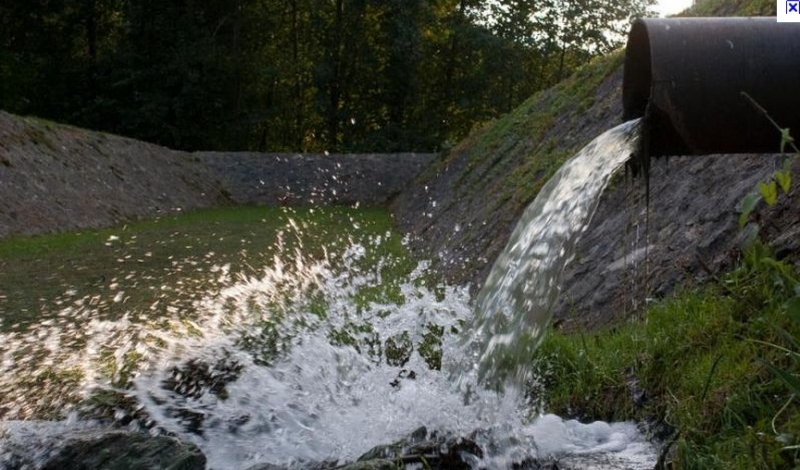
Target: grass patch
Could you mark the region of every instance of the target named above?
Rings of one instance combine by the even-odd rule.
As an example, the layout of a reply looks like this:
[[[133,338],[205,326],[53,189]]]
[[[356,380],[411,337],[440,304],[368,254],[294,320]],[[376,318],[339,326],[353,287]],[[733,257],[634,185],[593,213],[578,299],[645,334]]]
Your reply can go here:
[[[480,164],[489,178],[496,172],[500,172],[500,179],[505,181],[507,190],[520,193],[519,199],[530,200],[536,194],[529,189],[532,183],[537,184],[538,180],[530,180],[531,175],[543,182],[552,174],[551,169],[559,166],[580,147],[579,143],[568,149],[555,145],[544,138],[560,118],[566,120],[565,116],[582,114],[592,105],[597,88],[607,77],[622,65],[623,55],[621,50],[595,60],[578,70],[571,76],[550,89],[535,94],[511,112],[478,128],[451,152],[446,162],[467,151],[470,155],[463,178]],[[501,176],[508,170],[498,163],[506,159],[508,154],[523,154],[522,169],[506,179]]]
[[[791,314],[791,302],[796,302],[796,273],[788,266],[762,254],[748,257],[743,266],[714,284],[697,291],[685,292],[670,300],[651,306],[642,319],[609,331],[586,334],[551,333],[539,349],[536,361],[544,380],[544,388],[549,411],[586,419],[631,420],[661,423],[676,433],[672,469],[712,469],[795,468],[800,462],[797,446],[800,442],[800,402],[782,379],[770,369],[771,365],[793,377],[800,375],[796,338],[800,338],[800,321]]]
[[[767,0],[698,0],[689,8],[678,16],[692,17],[697,16],[703,17],[708,16],[776,16],[776,2]]]
[[[242,365],[226,355],[228,346],[249,353],[256,364],[269,366],[294,347],[296,338],[321,328],[332,344],[351,346],[376,363],[402,366],[415,349],[434,369],[440,366],[442,328],[430,324],[424,333],[401,332],[389,338],[380,337],[372,323],[381,321],[406,302],[410,282],[434,286],[438,279],[415,275],[418,263],[409,256],[388,212],[384,209],[240,207],[199,211],[101,230],[30,237],[18,236],[0,240],[0,354],[4,359],[0,390],[0,419],[58,419],[76,407],[91,418],[119,421],[117,408],[127,410],[125,419],[149,420],[135,406],[118,404],[130,400],[126,393],[136,376],[163,352],[213,337],[212,343],[225,335],[221,363],[204,357],[190,358],[172,372],[175,380],[162,383],[171,390],[204,390],[207,385],[218,398],[225,399],[225,384],[237,378]]]
[[[218,266],[229,265],[232,275],[258,275],[263,266],[272,264],[279,254],[289,263],[300,253],[307,259],[330,258],[334,263],[352,243],[369,244],[381,248],[367,250],[367,256],[359,262],[362,269],[373,269],[378,262],[388,278],[399,278],[413,269],[413,262],[407,257],[399,235],[395,233],[390,216],[385,210],[336,208],[302,209],[241,207],[204,210],[102,230],[29,237],[18,236],[0,240],[0,330],[24,330],[28,324],[45,320],[55,315],[66,306],[79,302],[93,303],[104,319],[115,320],[126,312],[151,311],[154,304],[165,313],[187,308],[199,295],[213,287]],[[396,282],[364,289],[364,302],[396,294]]]

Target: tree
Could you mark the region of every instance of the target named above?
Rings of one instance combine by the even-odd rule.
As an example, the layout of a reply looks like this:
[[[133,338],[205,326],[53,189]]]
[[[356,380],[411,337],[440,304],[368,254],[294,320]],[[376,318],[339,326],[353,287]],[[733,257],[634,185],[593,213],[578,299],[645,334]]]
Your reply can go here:
[[[189,150],[206,149],[300,151],[430,151],[445,148],[466,135],[474,125],[508,111],[536,91],[551,85],[592,56],[607,52],[621,44],[630,16],[642,11],[650,0],[496,0],[488,4],[478,0],[121,0],[30,0],[0,3],[0,107],[13,112],[31,114]]]

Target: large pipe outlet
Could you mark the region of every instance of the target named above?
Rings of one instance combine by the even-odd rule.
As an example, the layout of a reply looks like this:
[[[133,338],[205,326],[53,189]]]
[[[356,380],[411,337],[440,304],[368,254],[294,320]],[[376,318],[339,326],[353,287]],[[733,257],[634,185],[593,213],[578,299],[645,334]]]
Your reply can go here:
[[[628,37],[624,68],[623,101],[625,120],[644,116],[644,136],[640,157],[722,153],[776,153],[780,151],[781,133],[776,127],[787,128],[800,142],[800,23],[778,23],[775,18],[671,18],[667,19],[640,19],[633,24]]]

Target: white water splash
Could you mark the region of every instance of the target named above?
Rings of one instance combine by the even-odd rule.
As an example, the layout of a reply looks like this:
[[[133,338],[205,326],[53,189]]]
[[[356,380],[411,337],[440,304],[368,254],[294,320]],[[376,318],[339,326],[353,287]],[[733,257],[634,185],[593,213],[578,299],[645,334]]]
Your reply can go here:
[[[507,381],[518,387],[533,379],[531,364],[533,353],[541,341],[551,318],[552,308],[558,296],[563,270],[572,259],[579,238],[586,229],[597,207],[601,195],[611,178],[630,157],[637,145],[639,134],[639,119],[622,124],[600,135],[564,164],[543,187],[533,202],[527,207],[510,237],[508,244],[496,260],[486,282],[477,297],[475,314],[468,329],[472,334],[464,336],[465,341],[474,343],[474,364],[465,364],[475,366],[481,382],[493,386],[501,386]]]
[[[509,468],[527,458],[558,458],[572,469],[652,469],[656,452],[631,423],[581,423],[543,414],[512,387],[502,393],[481,387],[474,363],[473,344],[458,339],[473,314],[467,288],[425,285],[427,265],[421,265],[399,288],[398,298],[368,301],[368,290],[385,284],[382,268],[393,264],[387,259],[366,270],[358,264],[383,242],[379,237],[365,244],[353,243],[332,263],[333,254],[312,258],[299,251],[278,256],[256,276],[234,276],[225,265],[208,269],[215,278],[189,310],[166,307],[159,315],[131,311],[116,321],[105,320],[98,307],[104,300],[79,299],[62,308],[59,314],[22,332],[0,334],[0,394],[4,399],[0,411],[7,421],[0,423],[0,469],[6,456],[24,447],[37,462],[56,450],[61,434],[103,424],[76,420],[76,404],[106,390],[135,401],[135,411],[120,405],[114,418],[135,412],[146,416],[146,424],[135,420],[127,426],[152,426],[151,432],[166,431],[199,445],[214,470],[240,470],[262,463],[290,466],[306,462],[351,461],[375,446],[392,443],[421,426],[444,435],[473,437],[486,452],[475,468]],[[517,247],[531,241],[533,252],[554,247],[517,236]],[[466,370],[457,383],[436,367],[439,356],[443,371]],[[46,423],[11,421],[20,419],[63,418],[68,414],[72,419]],[[533,265],[508,264],[529,276]],[[578,210],[560,203],[549,211]],[[480,334],[493,331],[485,323]],[[553,237],[564,237],[560,230],[553,230]]]
[[[260,463],[287,465],[326,460],[351,461],[376,445],[392,443],[422,426],[446,435],[465,436],[477,430],[476,441],[489,451],[480,465],[504,469],[529,457],[555,456],[562,459],[615,458],[625,463],[604,468],[648,468],[634,463],[639,459],[653,464],[653,451],[631,424],[584,425],[547,416],[531,422],[526,418],[532,411],[520,395],[482,389],[473,381],[469,403],[445,373],[428,367],[422,347],[433,324],[443,330],[442,359],[444,369],[465,356],[457,334],[463,322],[472,315],[467,288],[440,286],[433,290],[423,286],[424,265],[401,288],[401,302],[358,302],[358,292],[380,281],[380,272],[360,272],[355,263],[368,254],[369,247],[356,245],[345,251],[347,269],[335,272],[327,260],[310,260],[300,257],[286,264],[279,257],[258,276],[234,277],[223,267],[216,270],[220,288],[195,303],[194,319],[177,318],[137,323],[126,317],[115,322],[94,320],[86,309],[80,310],[86,326],[63,331],[65,324],[54,322],[37,326],[29,335],[5,334],[3,340],[15,339],[15,348],[42,340],[50,373],[82,370],[81,378],[51,392],[37,400],[15,387],[22,386],[19,360],[6,360],[1,382],[7,396],[18,396],[6,417],[35,416],[44,402],[58,396],[65,403],[103,389],[114,389],[112,369],[122,371],[133,356],[138,366],[132,388],[116,391],[137,400],[156,427],[196,443],[208,458],[209,468],[239,470]],[[61,436],[70,429],[84,429],[90,424],[73,420],[48,425],[8,421],[0,425],[0,454],[25,445],[33,456],[52,454]],[[189,362],[240,366],[238,376],[225,384],[225,394],[215,393],[209,383],[183,389],[164,386]],[[386,345],[405,334],[414,348],[405,363],[389,362]],[[352,336],[352,345],[331,340],[336,333],[346,331]],[[265,325],[277,325],[277,336],[264,335]],[[85,344],[66,343],[82,330]],[[273,316],[282,316],[286,321],[275,323]],[[318,305],[327,307],[320,317]],[[383,351],[369,350],[370,343]]]

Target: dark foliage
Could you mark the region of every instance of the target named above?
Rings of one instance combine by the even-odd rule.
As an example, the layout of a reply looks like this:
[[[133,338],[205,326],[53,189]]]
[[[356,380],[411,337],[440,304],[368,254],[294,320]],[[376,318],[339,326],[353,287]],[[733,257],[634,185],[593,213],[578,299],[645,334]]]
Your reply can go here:
[[[591,57],[619,46],[630,17],[641,15],[650,0],[583,0],[579,2],[515,0],[496,1],[491,8],[476,0],[218,0],[3,0],[0,4],[0,108],[13,113],[32,115],[134,137],[180,149],[290,151],[436,151],[461,139],[474,125],[510,110],[534,92],[549,86]]]

